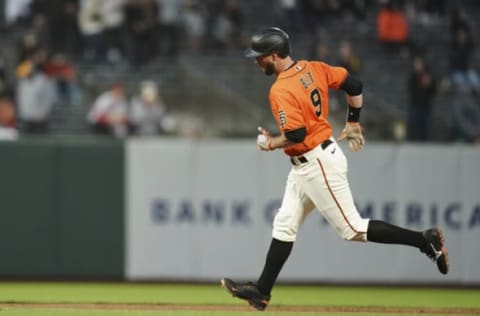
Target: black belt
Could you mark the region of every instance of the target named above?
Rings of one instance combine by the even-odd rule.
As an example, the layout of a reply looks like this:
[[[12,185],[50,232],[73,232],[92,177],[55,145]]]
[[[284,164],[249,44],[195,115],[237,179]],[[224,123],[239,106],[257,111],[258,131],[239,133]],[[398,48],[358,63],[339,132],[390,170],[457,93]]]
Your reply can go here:
[[[297,165],[302,164],[308,162],[308,159],[304,156],[299,156],[295,158],[297,159],[293,159],[291,156],[290,160],[293,165]],[[321,147],[323,151],[324,150],[332,143],[332,140],[328,139],[321,143]]]

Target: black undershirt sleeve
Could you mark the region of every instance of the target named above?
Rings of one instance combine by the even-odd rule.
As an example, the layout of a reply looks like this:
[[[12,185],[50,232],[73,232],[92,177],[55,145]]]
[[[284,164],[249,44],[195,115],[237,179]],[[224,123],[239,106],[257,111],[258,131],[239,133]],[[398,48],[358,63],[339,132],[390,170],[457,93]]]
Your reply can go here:
[[[363,90],[363,86],[362,82],[357,79],[356,79],[349,75],[348,74],[344,82],[340,85],[340,89],[344,90],[348,95],[352,96],[356,96],[361,94]]]
[[[302,142],[305,139],[307,132],[305,127],[301,127],[301,128],[294,130],[286,132],[285,133],[286,138],[290,141],[296,143]]]

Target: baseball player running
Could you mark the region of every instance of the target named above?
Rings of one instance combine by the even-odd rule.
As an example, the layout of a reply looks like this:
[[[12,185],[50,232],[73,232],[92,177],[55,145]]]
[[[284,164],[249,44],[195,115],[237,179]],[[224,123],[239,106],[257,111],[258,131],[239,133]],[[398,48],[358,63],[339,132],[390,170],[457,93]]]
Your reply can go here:
[[[279,129],[279,136],[274,136],[260,126],[257,141],[258,148],[264,152],[282,148],[293,164],[288,176],[281,206],[274,219],[272,237],[263,270],[256,283],[240,283],[227,278],[222,278],[221,283],[233,297],[242,299],[258,310],[265,310],[271,298],[271,291],[282,268],[289,256],[299,228],[308,214],[315,208],[322,214],[340,237],[349,241],[375,242],[389,244],[398,244],[416,247],[434,261],[442,275],[449,272],[448,256],[441,229],[433,228],[423,231],[414,231],[395,226],[385,222],[361,217],[355,206],[347,178],[347,160],[332,134],[332,129],[328,121],[329,101],[329,88],[345,90],[348,107],[345,128],[341,131],[338,141],[346,140],[351,150],[355,152],[361,150],[365,142],[359,120],[363,102],[362,83],[348,74],[347,70],[341,67],[334,67],[323,62],[292,59],[289,37],[283,30],[272,26],[255,33],[251,36],[250,47],[244,54],[246,58],[253,58],[266,75],[275,75],[276,79],[270,90],[269,99],[271,110]]]

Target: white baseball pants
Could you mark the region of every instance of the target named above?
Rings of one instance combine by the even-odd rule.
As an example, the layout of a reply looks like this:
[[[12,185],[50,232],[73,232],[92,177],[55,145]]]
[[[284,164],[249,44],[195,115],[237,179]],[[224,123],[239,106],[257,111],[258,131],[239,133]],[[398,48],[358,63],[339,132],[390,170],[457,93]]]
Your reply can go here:
[[[297,232],[307,215],[315,208],[322,214],[340,237],[346,240],[366,241],[366,235],[369,219],[362,219],[354,204],[347,177],[347,160],[340,147],[332,137],[332,143],[324,149],[320,145],[303,155],[308,162],[294,164],[289,173],[281,206],[275,217],[273,225],[273,238],[283,241],[292,242],[296,240]]]

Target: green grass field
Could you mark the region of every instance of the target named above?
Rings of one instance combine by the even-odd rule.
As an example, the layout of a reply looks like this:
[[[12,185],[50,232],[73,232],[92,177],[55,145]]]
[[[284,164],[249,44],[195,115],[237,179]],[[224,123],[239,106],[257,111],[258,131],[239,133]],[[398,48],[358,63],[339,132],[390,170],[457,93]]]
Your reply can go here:
[[[248,307],[246,303],[230,296],[218,285],[157,284],[153,283],[95,283],[61,282],[57,283],[43,282],[0,282],[0,316],[14,315],[19,316],[99,315],[114,316],[126,315],[139,316],[169,315],[182,316],[223,315],[251,315],[254,310]],[[480,289],[370,287],[324,286],[295,286],[279,285],[273,290],[271,303],[264,315],[296,315],[424,315],[480,315]]]

